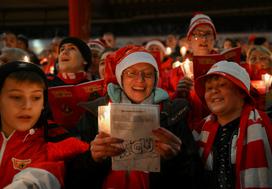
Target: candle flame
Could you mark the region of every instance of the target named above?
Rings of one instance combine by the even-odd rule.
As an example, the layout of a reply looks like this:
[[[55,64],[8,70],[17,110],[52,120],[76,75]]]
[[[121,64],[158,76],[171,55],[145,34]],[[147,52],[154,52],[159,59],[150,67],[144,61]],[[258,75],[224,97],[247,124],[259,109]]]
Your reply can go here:
[[[180,52],[183,58],[186,54],[187,50],[188,49],[184,46],[183,46],[180,48]]]
[[[169,47],[167,47],[166,50],[165,54],[168,55],[170,55],[172,53],[172,49]]]

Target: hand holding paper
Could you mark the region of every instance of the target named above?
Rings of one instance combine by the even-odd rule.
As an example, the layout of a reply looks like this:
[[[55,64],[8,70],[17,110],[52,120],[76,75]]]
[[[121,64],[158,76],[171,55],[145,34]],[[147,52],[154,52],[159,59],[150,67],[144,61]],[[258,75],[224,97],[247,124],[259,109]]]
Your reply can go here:
[[[118,147],[118,144],[120,144],[124,141],[121,139],[116,138],[109,136],[111,135],[103,132],[99,132],[101,133],[98,133],[94,140],[91,143],[91,149],[90,149],[92,156],[94,160],[95,161],[99,162],[106,158],[106,157],[110,157],[119,155],[124,152],[124,149],[120,147]]]
[[[152,131],[153,133],[157,138],[155,141],[155,145],[156,149],[163,158],[168,159],[169,159],[177,155],[179,152],[181,148],[181,144],[182,144],[181,140],[172,133],[169,131],[163,128],[159,128]]]

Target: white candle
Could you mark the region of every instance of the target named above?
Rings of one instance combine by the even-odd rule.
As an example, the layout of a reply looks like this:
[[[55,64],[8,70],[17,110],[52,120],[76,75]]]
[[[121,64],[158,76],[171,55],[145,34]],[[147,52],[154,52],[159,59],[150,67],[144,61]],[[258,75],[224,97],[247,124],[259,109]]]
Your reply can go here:
[[[170,55],[172,53],[172,49],[169,47],[167,47],[166,50],[165,54],[168,55]]]
[[[30,60],[28,56],[24,56],[23,60],[26,62],[30,62]]]
[[[186,76],[191,78],[193,75],[193,74],[191,70],[192,63],[188,58],[182,63],[182,66],[183,70],[185,76],[186,74]]]
[[[100,131],[110,134],[110,111],[111,109],[110,104],[107,106],[99,106],[98,109],[98,123],[99,133]]]
[[[269,91],[269,89],[271,85],[272,80],[272,76],[269,74],[267,73],[262,75],[262,80],[263,80],[265,84],[266,92],[267,94]]]
[[[172,64],[172,68],[180,67],[182,64],[181,62],[177,60],[178,61],[176,61]]]
[[[183,58],[186,54],[187,50],[188,49],[184,46],[183,46],[180,48],[180,52]]]

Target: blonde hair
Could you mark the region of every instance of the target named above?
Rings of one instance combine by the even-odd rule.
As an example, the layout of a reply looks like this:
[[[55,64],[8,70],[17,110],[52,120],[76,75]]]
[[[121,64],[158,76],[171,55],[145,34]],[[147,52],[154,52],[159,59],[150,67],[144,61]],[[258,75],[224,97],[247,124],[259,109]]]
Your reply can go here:
[[[272,52],[268,49],[265,47],[261,45],[254,45],[256,46],[252,46],[247,52],[247,61],[253,52],[254,51],[259,51],[268,55],[270,59],[268,60],[270,60],[269,63],[272,64]]]

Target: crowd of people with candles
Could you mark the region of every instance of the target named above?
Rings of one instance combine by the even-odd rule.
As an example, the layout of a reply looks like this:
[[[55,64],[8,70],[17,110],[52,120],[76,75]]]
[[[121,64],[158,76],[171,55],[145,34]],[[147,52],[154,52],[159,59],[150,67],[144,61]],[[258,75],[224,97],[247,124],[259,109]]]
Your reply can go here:
[[[211,17],[203,13],[196,13],[190,18],[186,35],[168,34],[164,40],[155,38],[136,45],[133,41],[118,48],[116,41],[119,39],[111,32],[107,32],[96,38],[85,40],[72,36],[57,36],[52,39],[50,46],[37,54],[30,48],[28,38],[24,35],[6,31],[1,34],[0,65],[0,116],[1,120],[0,155],[0,188],[10,189],[33,188],[45,189],[50,188],[143,189],[177,188],[196,189],[200,188],[215,189],[272,189],[272,45],[265,36],[249,35],[246,42],[238,39],[227,38],[219,44],[217,40],[218,33]]]

